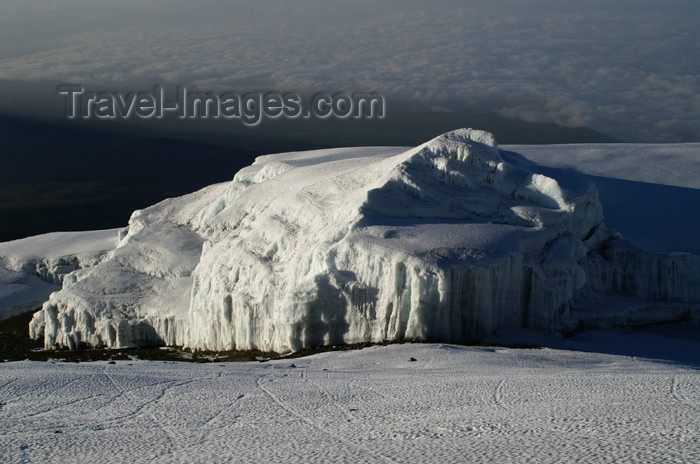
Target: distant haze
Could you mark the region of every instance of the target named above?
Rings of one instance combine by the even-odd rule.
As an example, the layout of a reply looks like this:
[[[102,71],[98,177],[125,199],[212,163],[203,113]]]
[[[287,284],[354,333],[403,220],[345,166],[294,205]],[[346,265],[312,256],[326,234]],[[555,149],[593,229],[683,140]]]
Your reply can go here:
[[[60,102],[53,85],[68,82],[85,84],[96,91],[185,84],[205,90],[267,91],[271,90],[297,92],[372,91],[420,109],[448,111],[480,110],[528,122],[551,122],[571,127],[588,127],[622,141],[699,141],[700,135],[700,7],[696,1],[636,1],[620,0],[577,2],[497,0],[406,2],[313,0],[285,1],[135,1],[77,0],[25,2],[14,0],[0,0],[0,111],[48,107]]]

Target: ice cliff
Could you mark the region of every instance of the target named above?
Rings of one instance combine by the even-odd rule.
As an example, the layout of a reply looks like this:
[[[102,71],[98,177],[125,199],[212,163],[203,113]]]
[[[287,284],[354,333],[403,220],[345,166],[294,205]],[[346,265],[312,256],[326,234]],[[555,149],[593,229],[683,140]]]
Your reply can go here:
[[[90,345],[122,346],[163,344],[215,350],[245,349],[284,352],[314,345],[405,339],[463,342],[474,341],[505,327],[525,327],[550,331],[576,324],[576,313],[589,310],[608,295],[621,295],[695,311],[700,300],[700,256],[684,253],[669,254],[639,250],[605,225],[596,188],[582,176],[559,180],[546,175],[527,159],[499,150],[491,133],[465,128],[448,133],[414,149],[341,149],[260,156],[254,164],[238,172],[232,182],[220,184],[134,212],[116,247],[96,265],[66,275],[62,290],[53,294],[29,326],[32,337],[44,337],[46,347]]]

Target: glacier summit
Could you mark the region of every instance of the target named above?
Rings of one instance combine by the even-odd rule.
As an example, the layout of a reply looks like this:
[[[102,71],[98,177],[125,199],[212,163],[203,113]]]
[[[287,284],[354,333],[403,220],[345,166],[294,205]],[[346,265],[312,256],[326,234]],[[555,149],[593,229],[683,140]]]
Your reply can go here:
[[[407,339],[455,342],[474,342],[503,328],[520,327],[551,331],[593,321],[609,295],[627,297],[645,311],[605,317],[613,321],[686,316],[700,304],[700,257],[694,254],[645,251],[626,241],[603,223],[603,211],[596,188],[582,175],[557,180],[542,173],[538,165],[518,155],[500,150],[490,132],[461,128],[410,150],[395,148],[340,149],[265,155],[236,174],[232,182],[220,184],[134,212],[127,228],[120,232],[118,244],[96,264],[65,275],[62,290],[53,293],[29,325],[32,338],[44,337],[46,347],[178,345],[193,349],[292,352],[308,346]],[[668,306],[671,316],[650,309]]]

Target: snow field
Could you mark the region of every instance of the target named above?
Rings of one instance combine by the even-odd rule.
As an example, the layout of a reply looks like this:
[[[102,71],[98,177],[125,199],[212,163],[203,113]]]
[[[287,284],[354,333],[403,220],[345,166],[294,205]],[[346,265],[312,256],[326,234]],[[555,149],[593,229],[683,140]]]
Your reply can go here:
[[[451,463],[468,462],[697,462],[700,457],[700,375],[696,367],[620,355],[551,349],[525,350],[431,344],[404,344],[261,363],[200,364],[130,361],[63,364],[20,362],[5,364],[0,371],[0,460],[4,462],[237,462],[241,463],[282,462],[290,463],[353,462]]]

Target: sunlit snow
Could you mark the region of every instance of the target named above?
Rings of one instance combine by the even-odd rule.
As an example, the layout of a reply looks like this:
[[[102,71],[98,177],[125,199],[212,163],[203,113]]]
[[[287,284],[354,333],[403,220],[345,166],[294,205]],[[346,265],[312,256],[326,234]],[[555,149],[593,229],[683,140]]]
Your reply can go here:
[[[523,350],[442,345],[409,344],[321,354],[305,358],[257,363],[200,364],[130,361],[80,363],[14,362],[0,367],[0,462],[69,462],[268,463],[417,463],[526,462],[549,463],[588,462],[630,463],[649,462],[697,462],[700,457],[700,377],[696,366],[663,362],[622,355],[553,349]],[[631,346],[658,343],[676,351],[699,352],[696,341],[613,335]],[[596,351],[606,344],[590,342],[571,346]]]
[[[251,349],[286,352],[317,345],[409,339],[454,342],[473,342],[513,326],[549,331],[581,326],[598,327],[674,320],[697,316],[700,300],[700,259],[694,247],[668,250],[625,239],[606,224],[595,176],[585,174],[585,158],[571,157],[571,165],[583,164],[579,171],[547,167],[511,151],[499,150],[491,133],[464,128],[443,135],[416,148],[356,148],[266,155],[236,174],[232,182],[220,184],[134,212],[117,245],[96,264],[66,275],[62,290],[53,294],[30,326],[32,337],[44,338],[46,347],[176,345],[199,349]],[[696,240],[690,221],[684,246]],[[634,144],[620,148],[632,153]],[[609,190],[610,182],[599,185]]]

